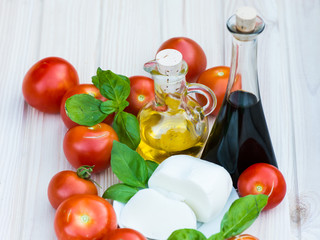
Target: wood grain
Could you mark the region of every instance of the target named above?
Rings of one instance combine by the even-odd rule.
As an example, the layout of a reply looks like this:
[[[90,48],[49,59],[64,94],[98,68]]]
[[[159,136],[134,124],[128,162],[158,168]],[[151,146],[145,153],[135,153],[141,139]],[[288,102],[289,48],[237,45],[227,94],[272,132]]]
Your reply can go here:
[[[143,70],[143,64],[152,59],[161,43],[171,37],[182,36],[190,37],[200,44],[206,53],[209,67],[230,64],[232,38],[225,26],[226,21],[240,5],[254,5],[268,26],[258,39],[258,60],[260,89],[263,106],[279,167],[287,180],[287,197],[277,208],[261,214],[257,221],[246,231],[264,240],[281,239],[291,239],[315,240],[320,238],[320,209],[318,204],[320,200],[318,175],[320,164],[318,157],[320,153],[320,118],[318,102],[320,95],[320,78],[317,71],[320,60],[320,29],[317,25],[320,21],[320,2],[316,0],[281,0],[259,1],[250,0],[234,1],[204,0],[200,1],[170,0],[121,0],[115,1],[91,0],[1,0],[0,5],[0,71],[1,75],[0,84],[0,127],[1,165],[3,169],[0,179],[0,211],[2,215],[0,219],[0,239],[35,239],[56,239],[53,228],[54,210],[48,202],[46,193],[48,184],[52,176],[59,171],[72,168],[66,160],[62,148],[62,142],[66,129],[58,115],[44,114],[25,104],[21,91],[22,80],[26,72],[36,61],[48,56],[58,56],[66,59],[76,67],[81,83],[89,83],[97,68],[109,69],[128,76],[135,75],[147,75]],[[109,168],[105,173],[99,174],[93,177],[105,189],[118,181]]]

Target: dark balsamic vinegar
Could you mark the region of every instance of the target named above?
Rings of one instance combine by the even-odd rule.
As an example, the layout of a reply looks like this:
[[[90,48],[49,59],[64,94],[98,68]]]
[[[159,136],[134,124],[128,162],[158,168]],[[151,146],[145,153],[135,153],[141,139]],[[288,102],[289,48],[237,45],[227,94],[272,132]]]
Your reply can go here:
[[[218,164],[224,167],[230,174],[235,188],[237,188],[237,181],[241,173],[252,164],[260,162],[272,164],[277,167],[276,161],[268,130],[261,103],[254,94],[239,90],[231,93],[224,101],[209,137],[201,158]]]

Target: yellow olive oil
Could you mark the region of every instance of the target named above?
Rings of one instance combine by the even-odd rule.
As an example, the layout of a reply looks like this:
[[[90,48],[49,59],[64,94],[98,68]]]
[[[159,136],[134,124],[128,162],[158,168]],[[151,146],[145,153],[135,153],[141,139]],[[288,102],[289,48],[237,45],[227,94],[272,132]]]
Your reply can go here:
[[[166,105],[164,109],[160,110],[152,104],[150,104],[141,111],[138,118],[140,122],[140,128],[141,142],[137,150],[137,151],[144,159],[155,161],[159,163],[171,155],[184,154],[194,156],[199,156],[208,134],[207,126],[207,122],[203,115],[202,110],[196,102],[188,98],[187,104],[184,106],[181,105],[179,100],[168,95],[165,100]]]

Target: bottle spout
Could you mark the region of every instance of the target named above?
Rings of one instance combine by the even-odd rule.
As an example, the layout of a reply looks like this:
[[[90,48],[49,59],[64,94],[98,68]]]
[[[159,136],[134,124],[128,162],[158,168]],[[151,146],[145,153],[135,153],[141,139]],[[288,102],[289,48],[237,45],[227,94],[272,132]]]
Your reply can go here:
[[[152,60],[144,64],[144,70],[152,75],[156,72],[157,72],[157,62],[154,60]]]

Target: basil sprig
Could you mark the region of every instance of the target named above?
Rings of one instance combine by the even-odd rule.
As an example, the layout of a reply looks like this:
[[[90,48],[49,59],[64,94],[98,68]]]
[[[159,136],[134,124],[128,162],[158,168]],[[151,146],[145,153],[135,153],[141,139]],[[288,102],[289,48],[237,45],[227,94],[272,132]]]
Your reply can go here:
[[[250,226],[251,226],[262,210],[266,205],[268,201],[268,196],[261,194],[257,195],[249,195],[238,199],[233,202],[228,211],[224,216],[221,222],[220,228],[220,232],[213,235],[208,238],[208,240],[223,240],[240,234]],[[168,240],[206,240],[206,237],[200,232],[194,229],[180,229],[175,231],[169,236]]]
[[[130,82],[128,78],[122,75],[116,74],[109,70],[105,71],[98,67],[97,71],[97,75],[92,77],[93,84],[97,87],[102,95],[108,99],[108,100],[104,102],[95,98],[88,94],[77,94],[67,99],[65,107],[67,115],[69,116],[71,120],[81,125],[92,126],[101,122],[110,114],[115,113],[113,127],[119,138],[120,142],[124,143],[132,149],[135,150],[140,142],[140,133],[138,119],[133,115],[123,111],[129,104],[126,100],[130,93]]]
[[[145,161],[137,152],[131,149],[126,145],[116,141],[113,141],[113,145],[111,153],[111,167],[113,172],[118,178],[122,183],[117,184],[113,185],[107,189],[104,193],[102,197],[108,199],[110,199],[125,203],[129,201],[132,196],[141,189],[148,187],[147,183],[151,175],[158,165],[157,163],[149,161]]]

